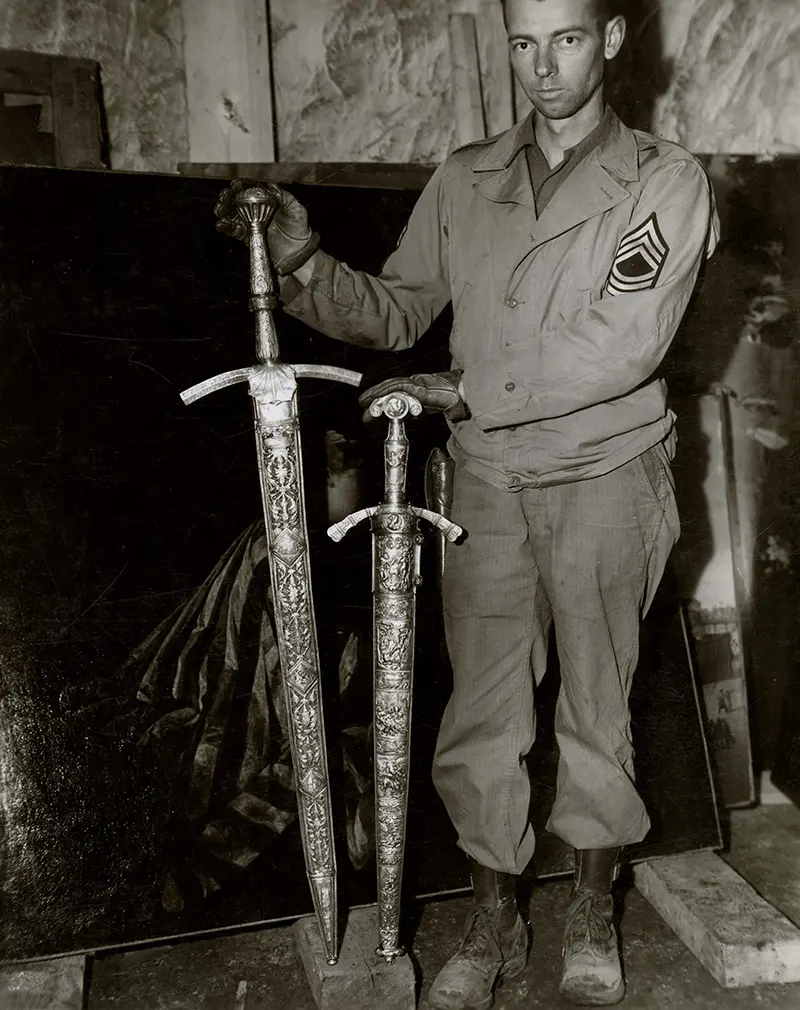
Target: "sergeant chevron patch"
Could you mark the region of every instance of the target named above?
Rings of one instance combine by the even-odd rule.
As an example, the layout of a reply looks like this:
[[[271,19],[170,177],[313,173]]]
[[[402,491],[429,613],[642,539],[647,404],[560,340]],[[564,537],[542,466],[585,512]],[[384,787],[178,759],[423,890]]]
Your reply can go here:
[[[669,252],[669,247],[659,228],[656,214],[654,212],[644,223],[624,236],[620,243],[606,286],[607,292],[612,295],[646,290],[655,287]]]

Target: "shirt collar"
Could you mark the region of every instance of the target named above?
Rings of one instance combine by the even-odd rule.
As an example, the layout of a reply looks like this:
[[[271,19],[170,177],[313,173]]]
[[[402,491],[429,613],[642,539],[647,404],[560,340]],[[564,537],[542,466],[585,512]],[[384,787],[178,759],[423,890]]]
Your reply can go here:
[[[595,129],[570,150],[573,157],[577,151],[581,157],[596,148],[600,160],[605,167],[620,179],[627,181],[633,181],[639,178],[637,145],[634,133],[620,121],[613,109],[607,105],[603,118]],[[496,139],[474,163],[473,172],[494,171],[506,168],[527,145],[536,143],[533,124],[533,112],[523,120]]]

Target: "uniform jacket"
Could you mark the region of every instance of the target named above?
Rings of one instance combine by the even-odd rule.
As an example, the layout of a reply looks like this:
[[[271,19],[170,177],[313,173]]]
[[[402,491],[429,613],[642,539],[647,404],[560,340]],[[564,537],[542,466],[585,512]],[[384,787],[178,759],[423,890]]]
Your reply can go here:
[[[454,318],[449,345],[454,367],[461,368],[470,419],[451,426],[450,454],[475,475],[506,489],[543,486],[604,474],[671,436],[675,416],[667,409],[665,382],[656,374],[692,295],[702,262],[717,244],[718,222],[708,178],[696,159],[679,146],[625,126],[612,112],[611,128],[562,183],[538,219],[523,142],[523,125],[454,152],[436,171],[415,206],[401,240],[378,277],[355,271],[319,251],[310,283],[288,301],[285,310],[331,337],[362,345],[400,350],[412,345],[451,300]]]

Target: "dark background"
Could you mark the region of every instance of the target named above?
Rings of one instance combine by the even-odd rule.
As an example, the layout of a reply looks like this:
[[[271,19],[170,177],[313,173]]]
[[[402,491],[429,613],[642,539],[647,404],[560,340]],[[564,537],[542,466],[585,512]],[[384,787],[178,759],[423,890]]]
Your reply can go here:
[[[243,385],[184,408],[178,392],[206,377],[253,362],[246,249],[214,232],[212,210],[220,185],[206,180],[0,168],[0,316],[4,337],[0,438],[2,565],[0,573],[0,759],[4,781],[0,826],[0,954],[20,958],[291,916],[310,910],[296,830],[290,829],[231,888],[179,917],[154,913],[147,896],[165,863],[181,856],[169,847],[171,819],[180,804],[167,768],[139,752],[132,737],[80,717],[82,697],[136,691],[119,674],[130,652],[200,584],[229,544],[261,514],[249,405]],[[655,825],[639,856],[720,844],[697,707],[675,598],[668,583],[652,613],[633,705],[639,776]],[[342,635],[369,632],[369,531],[362,526],[337,546],[326,541],[324,431],[334,428],[356,442],[363,461],[364,505],[381,497],[381,427],[363,428],[353,389],[311,381],[302,385],[301,405],[316,602],[329,693]],[[443,653],[430,543],[419,607],[414,750],[406,881],[410,893],[427,894],[465,886],[468,878],[443,811],[428,780],[437,723],[448,694],[449,672]],[[295,186],[332,255],[375,272],[396,243],[417,193]],[[365,385],[394,373],[446,368],[449,319],[445,313],[417,349],[392,355],[350,348],[318,337],[288,317],[278,316],[283,357],[290,362],[325,361],[365,372]],[[558,683],[555,669],[539,695],[543,731],[531,760],[534,786],[531,817],[539,828],[546,819],[554,782],[555,752],[547,726]],[[413,458],[409,498],[422,502],[422,465],[430,448],[447,437],[438,419],[410,422]],[[343,902],[374,901],[373,867],[349,873],[340,858]],[[558,841],[542,834],[536,871],[543,875],[568,871],[570,855]]]

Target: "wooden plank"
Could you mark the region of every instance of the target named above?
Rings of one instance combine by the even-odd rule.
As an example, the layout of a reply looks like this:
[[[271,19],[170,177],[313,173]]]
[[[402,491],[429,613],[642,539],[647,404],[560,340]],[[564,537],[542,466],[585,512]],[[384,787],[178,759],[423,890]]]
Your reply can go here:
[[[51,95],[51,57],[44,54],[13,50],[0,50],[0,92],[6,92],[33,95]]]
[[[5,1010],[82,1010],[86,1002],[87,972],[87,958],[82,955],[0,967],[0,1006]]]
[[[435,167],[428,165],[392,163],[310,163],[273,162],[269,163],[182,163],[178,165],[179,174],[189,176],[224,179],[244,178],[281,184],[296,183],[310,185],[377,188],[393,190],[422,190],[433,174]]]
[[[184,53],[186,69],[190,160],[194,162],[270,162],[275,160],[274,122],[267,6],[264,0],[182,0],[185,41]]]
[[[102,136],[98,88],[99,70],[96,64],[88,60],[61,58],[52,59],[52,94],[56,165],[60,167],[101,169],[105,167],[102,155]]]
[[[458,146],[486,137],[486,120],[483,99],[477,39],[476,20],[474,14],[454,13],[449,16],[449,26],[452,66],[452,91],[456,120],[456,142]]]
[[[294,928],[297,945],[315,1001],[320,1010],[376,1010],[414,1010],[416,1003],[416,981],[413,966],[407,954],[399,957],[391,965],[374,953],[378,940],[378,920],[376,906],[370,906],[350,911],[342,942],[339,959],[334,966],[326,962],[315,919],[308,917],[298,920]]]
[[[800,982],[800,930],[760,895],[734,869],[713,853],[705,852],[644,862],[634,868],[636,886],[721,986],[728,987],[745,987],[768,983]]]

